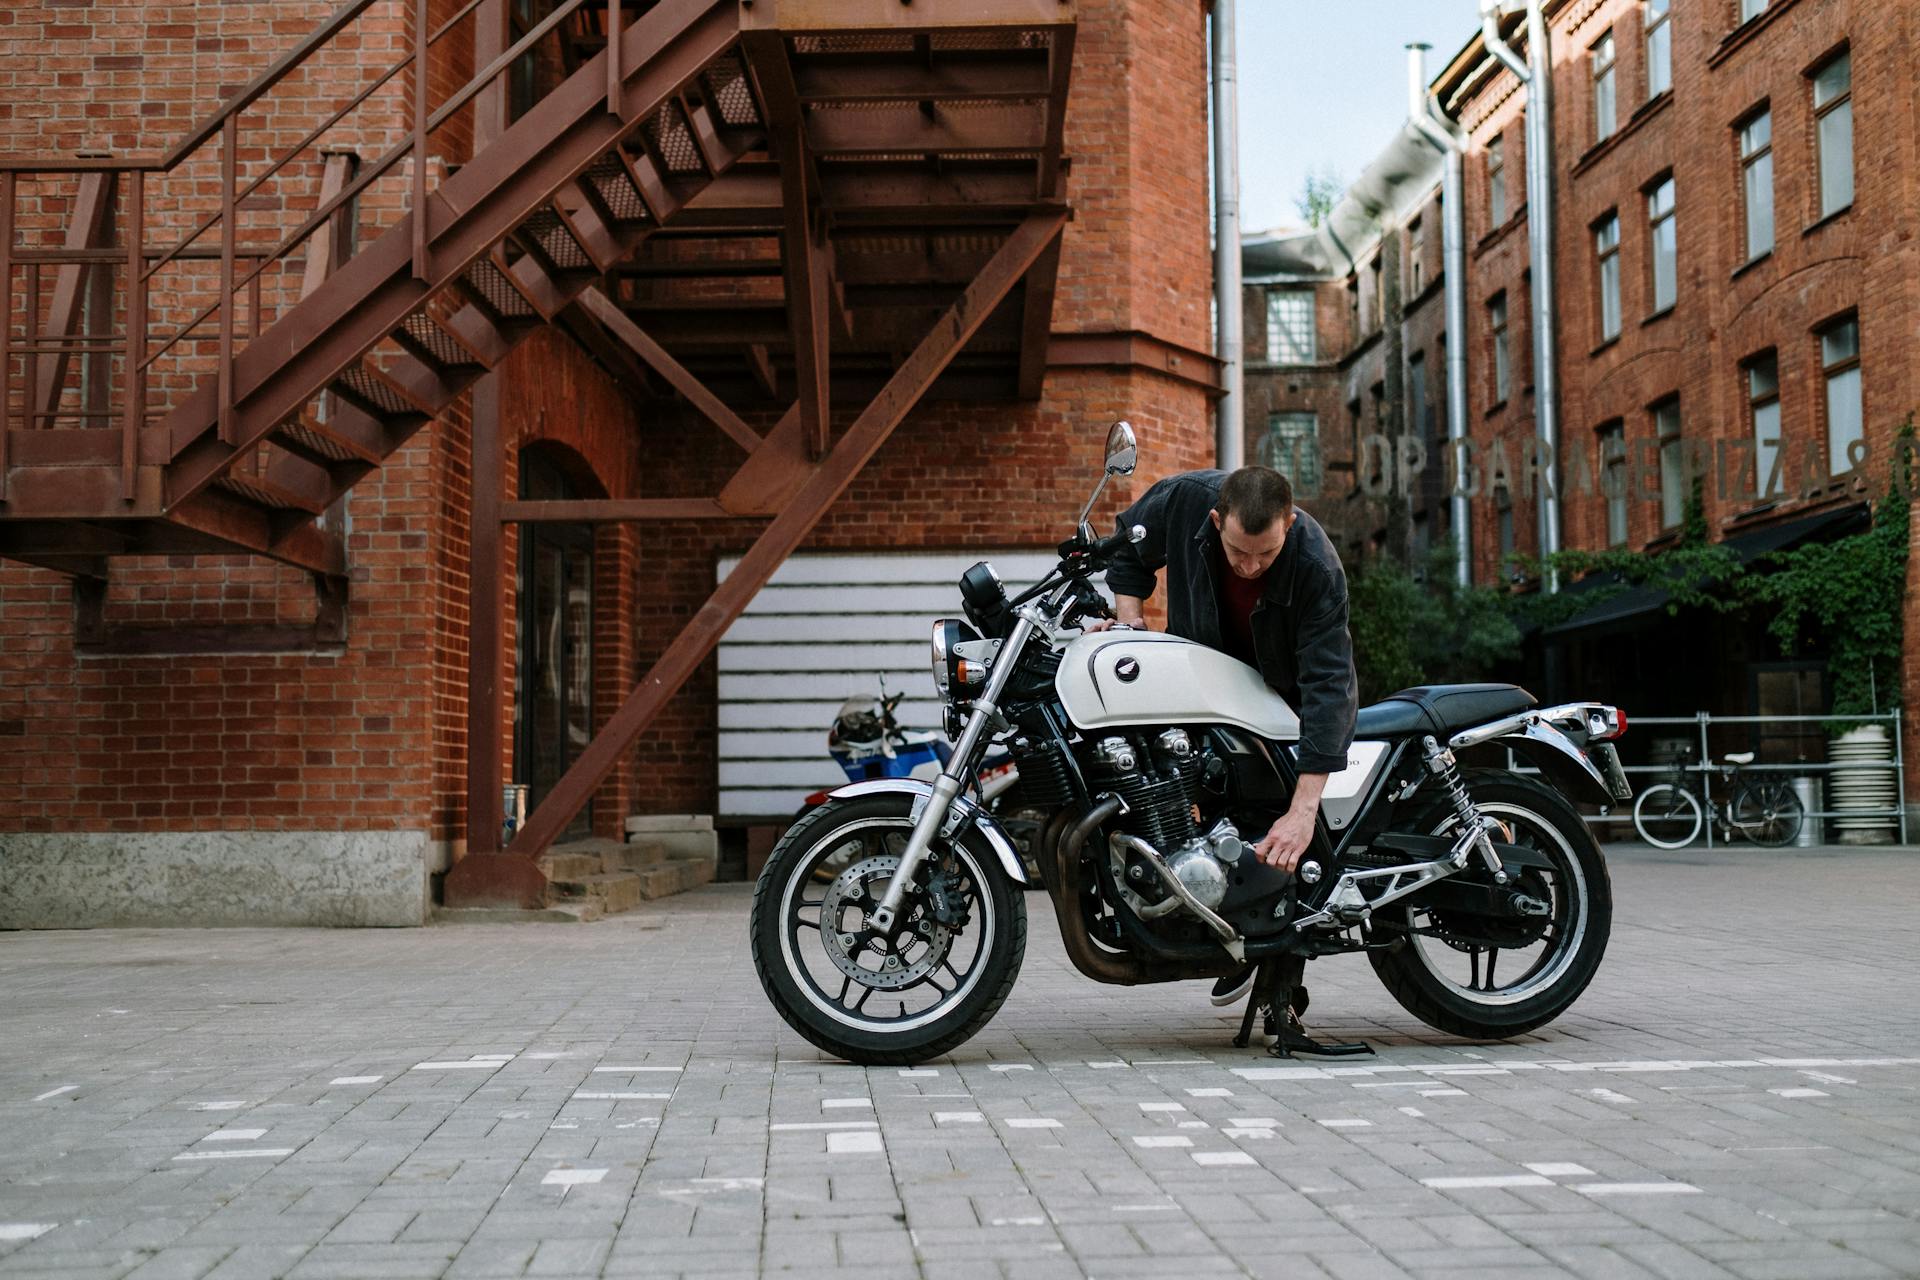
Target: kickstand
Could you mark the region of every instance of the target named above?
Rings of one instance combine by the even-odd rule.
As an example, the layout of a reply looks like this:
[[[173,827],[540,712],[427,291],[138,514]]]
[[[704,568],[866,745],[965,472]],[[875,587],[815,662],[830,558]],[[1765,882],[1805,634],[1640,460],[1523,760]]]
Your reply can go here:
[[[1250,1041],[1253,1018],[1257,1012],[1265,1012],[1265,1032],[1275,1037],[1268,1053],[1277,1058],[1291,1058],[1295,1053],[1333,1057],[1373,1055],[1375,1050],[1363,1042],[1322,1043],[1305,1034],[1299,1019],[1308,1006],[1307,992],[1303,984],[1305,959],[1296,955],[1268,959],[1262,964],[1242,1027],[1241,1036],[1234,1041],[1235,1047],[1245,1047]]]

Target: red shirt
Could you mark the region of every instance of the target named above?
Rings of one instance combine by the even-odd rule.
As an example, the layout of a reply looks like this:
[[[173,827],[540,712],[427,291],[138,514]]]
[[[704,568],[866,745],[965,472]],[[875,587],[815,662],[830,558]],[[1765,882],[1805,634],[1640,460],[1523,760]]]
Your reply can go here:
[[[1252,627],[1252,615],[1263,594],[1266,580],[1265,575],[1250,580],[1235,573],[1223,563],[1218,567],[1222,576],[1218,594],[1223,651],[1257,668]]]

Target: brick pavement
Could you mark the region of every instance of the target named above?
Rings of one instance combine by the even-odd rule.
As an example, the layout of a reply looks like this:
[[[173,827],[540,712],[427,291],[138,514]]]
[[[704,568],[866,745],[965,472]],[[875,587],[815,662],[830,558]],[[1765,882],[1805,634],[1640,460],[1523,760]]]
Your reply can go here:
[[[1911,851],[1616,853],[1617,924],[1598,983],[1560,1023],[1512,1044],[1474,1046],[1427,1032],[1393,1005],[1362,960],[1325,961],[1310,970],[1318,1032],[1370,1039],[1379,1058],[1314,1067],[1229,1048],[1234,1018],[1207,1005],[1200,984],[1132,991],[1094,986],[1071,972],[1042,913],[1019,988],[992,1027],[956,1055],[913,1073],[828,1062],[772,1018],[747,962],[745,886],[718,886],[591,926],[467,925],[408,931],[141,931],[0,935],[0,1277],[413,1277],[746,1275],[787,1268],[866,1277],[1273,1276],[1367,1280],[1373,1277],[1892,1277],[1920,1275],[1920,932],[1920,859]]]

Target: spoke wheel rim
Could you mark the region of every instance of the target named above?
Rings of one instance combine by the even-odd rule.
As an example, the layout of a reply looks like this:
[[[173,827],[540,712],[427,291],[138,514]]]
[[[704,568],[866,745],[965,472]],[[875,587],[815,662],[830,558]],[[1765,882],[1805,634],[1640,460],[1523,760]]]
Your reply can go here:
[[[948,1014],[962,1003],[984,976],[997,921],[981,863],[965,846],[950,844],[942,848],[970,884],[970,917],[964,929],[956,932],[922,917],[920,905],[905,907],[898,951],[885,939],[862,935],[862,917],[883,890],[913,827],[910,817],[866,818],[823,833],[801,856],[787,877],[780,905],[780,940],[783,963],[800,994],[823,1014],[847,1026],[879,1035],[915,1031]],[[817,868],[831,861],[844,867],[827,885],[814,876]],[[820,916],[822,907],[837,904],[841,914],[833,921]],[[835,856],[856,840],[861,848],[843,862]],[[855,976],[860,969],[872,974],[872,983]],[[884,962],[890,953],[901,962],[894,968]],[[939,953],[932,964],[923,964],[934,951]]]
[[[1475,949],[1460,948],[1428,933],[1411,933],[1407,945],[1418,963],[1437,982],[1464,999],[1486,1006],[1506,1006],[1520,1003],[1553,986],[1572,965],[1587,933],[1591,909],[1585,876],[1576,855],[1564,836],[1538,813],[1521,805],[1486,801],[1478,806],[1483,814],[1500,819],[1514,831],[1512,842],[1533,848],[1557,864],[1551,880],[1542,885],[1539,871],[1529,868],[1518,888],[1537,896],[1544,887],[1550,900],[1549,924],[1542,937],[1547,946],[1529,960],[1521,962],[1520,976],[1497,988],[1492,985],[1502,959],[1521,948],[1490,947]],[[1431,928],[1432,916],[1418,907],[1408,908],[1407,923],[1418,929],[1422,915]],[[1458,822],[1451,817],[1431,834],[1448,835]],[[1468,967],[1466,983],[1456,980],[1463,953]],[[1512,973],[1513,960],[1505,961]]]

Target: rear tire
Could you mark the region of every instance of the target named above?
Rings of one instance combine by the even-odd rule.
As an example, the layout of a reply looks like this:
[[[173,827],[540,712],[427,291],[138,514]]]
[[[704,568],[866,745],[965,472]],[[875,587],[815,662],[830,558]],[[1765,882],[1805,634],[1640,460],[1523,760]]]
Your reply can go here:
[[[900,910],[898,941],[871,936],[864,925],[911,831],[913,794],[888,792],[827,801],[797,821],[775,847],[756,887],[751,918],[752,951],[757,974],[776,1011],[795,1031],[829,1054],[866,1065],[914,1065],[946,1054],[982,1029],[1009,996],[1021,966],[1026,938],[1025,902],[986,839],[971,827],[959,841],[936,840],[934,847],[950,895],[966,902],[966,922],[945,927],[930,914],[927,892],[912,895]],[[813,875],[823,862],[844,868],[825,885]]]
[[[1729,815],[1734,829],[1763,847],[1782,847],[1792,843],[1800,832],[1804,818],[1804,807],[1788,782],[1776,777],[1743,783],[1732,800]]]
[[[1499,771],[1483,770],[1464,774],[1467,789],[1482,812],[1509,827],[1513,842],[1538,851],[1556,866],[1551,876],[1535,868],[1522,868],[1511,887],[1549,902],[1550,911],[1536,944],[1542,949],[1506,987],[1493,987],[1497,956],[1521,949],[1504,943],[1486,948],[1486,989],[1480,989],[1481,951],[1462,946],[1462,937],[1478,931],[1525,934],[1525,924],[1481,917],[1442,919],[1420,907],[1418,895],[1375,916],[1416,930],[1396,949],[1368,952],[1376,973],[1401,1007],[1433,1028],[1472,1039],[1502,1039],[1528,1032],[1557,1018],[1580,996],[1595,975],[1611,932],[1611,886],[1605,861],[1585,823],[1558,793],[1532,780]],[[1429,809],[1409,826],[1423,834],[1448,835],[1458,821],[1449,810]],[[1472,955],[1471,984],[1462,984],[1447,966],[1458,955]]]

